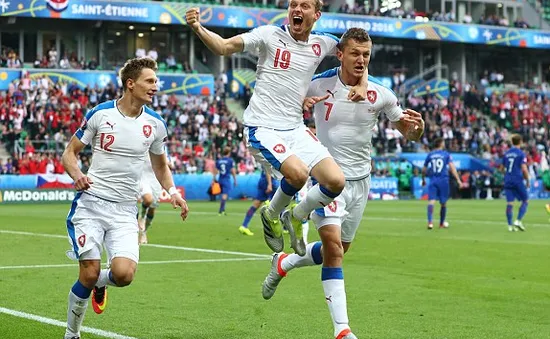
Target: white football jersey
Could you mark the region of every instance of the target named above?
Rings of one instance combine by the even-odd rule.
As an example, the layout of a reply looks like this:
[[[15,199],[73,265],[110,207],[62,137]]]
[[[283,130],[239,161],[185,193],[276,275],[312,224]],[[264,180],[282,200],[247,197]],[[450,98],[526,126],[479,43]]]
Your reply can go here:
[[[303,124],[303,114],[302,107],[310,81],[317,67],[326,55],[336,55],[338,39],[332,35],[315,32],[311,33],[308,42],[298,41],[291,36],[287,26],[277,26],[267,25],[258,27],[241,35],[244,42],[244,52],[258,53],[259,57],[256,74],[256,84],[249,104],[244,113],[244,122],[245,126],[264,127],[282,130],[294,129]]]
[[[371,170],[371,161],[372,135],[381,113],[383,113],[393,122],[399,121],[403,115],[403,111],[395,94],[389,89],[382,85],[380,81],[369,75],[368,82],[367,100],[358,102],[353,102],[347,98],[351,86],[347,86],[340,80],[338,67],[315,76],[310,85],[307,96],[323,96],[330,93],[329,98],[325,101],[321,101],[314,106],[314,114],[316,126],[316,135],[323,145],[327,147],[330,153],[342,169],[347,180],[356,180],[368,176]]]
[[[164,120],[154,111],[144,106],[142,114],[135,118],[126,117],[118,110],[115,100],[100,104],[87,113],[82,126],[76,131],[75,136],[83,143],[87,145],[91,143],[93,155],[91,165],[87,174],[93,183],[86,192],[103,199],[115,202],[128,202],[137,201],[139,194],[139,185],[146,159],[149,155],[149,151],[155,154],[163,154],[165,150],[165,140],[167,136],[167,129]]]

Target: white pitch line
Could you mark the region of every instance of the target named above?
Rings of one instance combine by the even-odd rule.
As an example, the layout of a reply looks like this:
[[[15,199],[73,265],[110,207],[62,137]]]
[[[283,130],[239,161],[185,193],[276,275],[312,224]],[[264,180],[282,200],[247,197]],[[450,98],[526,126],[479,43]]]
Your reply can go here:
[[[265,260],[269,258],[253,258],[231,258],[209,259],[199,259],[177,260],[153,261],[143,261],[138,264],[139,265],[170,264],[185,263],[209,263],[226,262],[249,261],[256,261]],[[0,270],[16,269],[49,268],[78,267],[78,264],[47,264],[45,265],[28,265],[6,266],[0,266]]]
[[[46,324],[60,327],[65,328],[68,323],[57,320],[36,315],[6,308],[0,306],[0,313],[8,314],[9,315],[35,321]],[[88,333],[107,338],[114,339],[136,339],[138,338],[119,334],[90,327],[84,326],[81,328],[81,332]]]
[[[250,253],[230,251],[219,250],[205,249],[185,247],[168,245],[152,244],[145,244],[141,246],[169,249],[171,249],[200,252],[209,253],[224,254],[228,254],[248,256],[262,258],[271,258],[271,256],[263,254]]]
[[[141,246],[170,249],[199,252],[205,253],[226,254],[238,255],[245,256],[261,258],[271,258],[271,256],[269,255],[253,253],[243,252],[229,251],[209,249],[187,247],[170,245],[152,244],[145,244]],[[48,234],[28,232],[18,231],[4,230],[0,230],[0,233],[19,235],[32,236],[67,239],[67,236],[60,235],[54,234]]]

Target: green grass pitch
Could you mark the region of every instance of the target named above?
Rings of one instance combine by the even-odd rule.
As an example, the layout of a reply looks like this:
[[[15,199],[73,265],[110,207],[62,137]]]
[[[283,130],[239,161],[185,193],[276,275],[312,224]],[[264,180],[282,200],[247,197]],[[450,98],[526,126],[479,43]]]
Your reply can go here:
[[[424,201],[370,201],[354,243],[343,262],[351,327],[359,338],[514,338],[550,338],[550,224],[542,201],[532,201],[524,221],[527,232],[507,232],[504,200],[490,201],[450,201],[448,207],[449,229],[426,230],[426,209]],[[282,282],[272,300],[264,301],[261,296],[261,284],[270,267],[269,251],[264,242],[257,214],[252,221],[253,237],[242,236],[237,230],[250,202],[230,201],[227,208],[229,216],[217,216],[218,203],[190,202],[191,214],[184,224],[169,205],[161,205],[149,235],[149,243],[167,246],[143,246],[136,279],[128,288],[109,288],[109,303],[106,312],[97,316],[89,305],[84,326],[134,338],[173,339],[177,338],[242,339],[332,338],[332,327],[321,284],[319,266],[293,270]],[[69,246],[66,236],[65,218],[70,204],[53,205],[1,205],[0,211],[0,339],[37,338],[63,338],[64,328],[7,314],[15,310],[65,323],[68,291],[77,277],[77,266],[64,255]],[[82,339],[103,338],[94,334],[82,333]],[[309,241],[319,238],[312,226]],[[434,218],[436,225],[439,217],[436,206]],[[58,235],[49,238],[38,234]]]

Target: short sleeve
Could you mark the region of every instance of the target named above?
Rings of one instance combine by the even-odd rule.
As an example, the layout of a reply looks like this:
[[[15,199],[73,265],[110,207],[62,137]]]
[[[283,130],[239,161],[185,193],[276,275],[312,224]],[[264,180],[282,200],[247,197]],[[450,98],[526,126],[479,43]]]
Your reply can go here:
[[[384,87],[384,105],[383,111],[390,121],[395,122],[399,121],[403,116],[403,110],[398,100],[396,95],[390,90]]]
[[[88,145],[91,143],[94,137],[97,133],[101,118],[99,113],[94,109],[87,113],[79,129],[74,134],[83,144]]]
[[[168,135],[167,134],[167,128],[165,123],[164,120],[162,120],[157,123],[157,133],[155,133],[155,138],[152,143],[149,150],[152,153],[158,155],[164,154],[166,149],[166,143]]]
[[[261,49],[264,47],[268,37],[271,35],[271,26],[260,26],[255,28],[248,32],[241,34],[241,38],[243,39],[244,46],[243,51],[253,53],[255,54],[257,49]]]
[[[428,165],[430,161],[430,154],[428,154],[424,162],[424,167],[428,167]]]
[[[318,96],[320,95],[319,91],[319,87],[320,81],[311,81],[309,85],[306,97]]]

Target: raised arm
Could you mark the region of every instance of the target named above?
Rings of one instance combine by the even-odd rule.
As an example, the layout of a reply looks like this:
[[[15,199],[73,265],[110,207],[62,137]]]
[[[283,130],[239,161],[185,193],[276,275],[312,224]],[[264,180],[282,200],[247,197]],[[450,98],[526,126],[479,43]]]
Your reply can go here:
[[[207,29],[200,24],[200,12],[199,8],[192,8],[186,11],[186,19],[187,23],[204,44],[214,53],[218,55],[228,56],[238,52],[242,52],[244,48],[244,41],[242,37],[238,35],[228,39],[223,38],[217,34]]]

